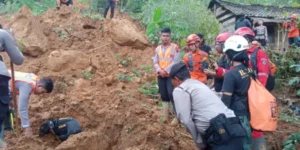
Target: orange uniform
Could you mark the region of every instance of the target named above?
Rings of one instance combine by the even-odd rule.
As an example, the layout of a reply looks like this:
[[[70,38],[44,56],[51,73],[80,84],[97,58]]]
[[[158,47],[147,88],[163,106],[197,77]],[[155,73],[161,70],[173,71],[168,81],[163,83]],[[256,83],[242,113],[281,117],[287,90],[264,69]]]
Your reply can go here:
[[[283,27],[288,28],[289,28],[288,37],[288,38],[297,37],[299,36],[299,30],[297,26],[297,23],[295,22],[291,22],[289,23],[285,23],[284,22]]]
[[[187,66],[190,72],[191,78],[197,80],[202,81],[200,82],[206,83],[207,79],[207,76],[203,71],[202,65],[204,61],[205,62],[208,63],[208,57],[207,53],[204,52],[198,49],[196,52],[189,52],[183,57],[183,61]]]

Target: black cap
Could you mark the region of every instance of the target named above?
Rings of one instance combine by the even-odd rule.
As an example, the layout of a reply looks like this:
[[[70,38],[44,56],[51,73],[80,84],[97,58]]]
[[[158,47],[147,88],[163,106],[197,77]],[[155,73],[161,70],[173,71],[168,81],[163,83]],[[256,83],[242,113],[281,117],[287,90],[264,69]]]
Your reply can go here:
[[[188,71],[187,67],[185,66],[187,65],[181,62],[180,63],[173,65],[172,69],[171,67],[170,76],[171,78],[175,78],[173,77],[179,72],[184,71]]]

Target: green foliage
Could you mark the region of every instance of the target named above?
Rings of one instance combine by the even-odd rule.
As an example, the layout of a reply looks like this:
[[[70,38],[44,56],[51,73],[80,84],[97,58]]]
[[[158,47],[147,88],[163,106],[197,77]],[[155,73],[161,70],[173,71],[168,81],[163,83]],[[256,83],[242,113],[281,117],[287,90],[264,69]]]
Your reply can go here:
[[[49,8],[53,8],[56,7],[56,2],[51,0],[38,1],[34,0],[16,0],[12,1],[10,0],[6,0],[6,4],[0,4],[0,14],[5,14],[17,12],[19,9],[25,5],[30,8],[32,12],[34,15],[38,15],[43,13],[47,11]]]
[[[127,10],[132,13],[141,13],[142,11],[142,7],[146,4],[148,0],[127,0],[127,2],[125,8]]]
[[[116,56],[117,60],[119,60],[121,64],[123,67],[127,67],[131,64],[133,63],[134,59],[131,57],[125,57],[123,58],[119,55]]]
[[[143,12],[142,21],[147,27],[147,34],[150,39],[153,43],[158,41],[159,33],[159,29],[167,26],[171,28],[172,32],[172,40],[179,41],[186,38],[189,34],[194,33],[201,33],[205,35],[207,40],[210,41],[213,39],[218,32],[219,27],[218,22],[215,17],[211,12],[212,11],[207,10],[207,5],[203,5],[203,1],[185,0],[163,0],[159,1],[153,0],[149,0],[147,4],[143,8]]]
[[[87,79],[92,79],[93,76],[91,72],[87,71],[83,71],[82,73],[81,71],[82,76]]]
[[[18,47],[19,47],[20,51],[23,51],[25,47],[24,44],[23,40],[16,39]]]
[[[118,80],[122,82],[130,82],[134,80],[135,78],[131,76],[123,74],[118,74],[117,77]]]
[[[143,65],[139,67],[141,68],[139,69],[141,69],[146,73],[144,74],[149,74],[151,72],[152,68],[152,66],[150,65]]]
[[[296,132],[298,133],[294,133],[291,135],[290,136],[287,141],[283,142],[282,144],[283,150],[296,150],[295,144],[297,143],[300,144],[300,132]]]
[[[141,88],[137,89],[140,90],[138,91],[145,95],[148,96],[152,96],[152,98],[157,98],[158,96],[158,85],[155,80],[151,82],[147,82],[143,84]]]
[[[53,31],[62,39],[64,39],[68,38],[68,35],[64,33],[63,33],[62,29],[58,28],[54,28]],[[70,28],[69,29],[70,31]]]
[[[289,109],[286,111],[287,112],[281,113],[279,115],[279,119],[287,122],[292,124],[296,123],[300,123],[300,119],[293,110]]]
[[[89,3],[89,0],[79,0],[80,3],[87,4]]]

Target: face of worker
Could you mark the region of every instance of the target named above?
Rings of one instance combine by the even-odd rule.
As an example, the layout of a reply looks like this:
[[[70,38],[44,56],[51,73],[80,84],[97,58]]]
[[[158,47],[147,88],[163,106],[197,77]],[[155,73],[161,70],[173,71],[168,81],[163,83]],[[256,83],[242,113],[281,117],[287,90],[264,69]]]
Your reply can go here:
[[[198,41],[196,41],[195,45],[197,46],[195,47],[200,47],[200,42]]]
[[[222,50],[223,52],[222,45],[219,43],[215,45],[215,48],[218,53],[223,53]]]
[[[47,90],[42,86],[44,85],[38,84],[34,92],[34,93],[38,95],[39,94],[47,93]]]
[[[178,87],[180,84],[180,82],[178,78],[177,77],[173,77],[175,78],[172,78],[172,83],[174,87]]]
[[[258,23],[259,25],[263,25],[263,21],[261,20],[259,20]]]
[[[191,45],[187,45],[187,46],[189,50],[189,51],[193,52],[197,51],[195,50],[197,49],[195,44],[189,44]]]
[[[162,33],[161,36],[162,44],[168,44],[170,41],[171,34],[169,33]]]
[[[200,38],[200,43],[199,41],[200,45],[203,43],[204,39],[202,38]]]

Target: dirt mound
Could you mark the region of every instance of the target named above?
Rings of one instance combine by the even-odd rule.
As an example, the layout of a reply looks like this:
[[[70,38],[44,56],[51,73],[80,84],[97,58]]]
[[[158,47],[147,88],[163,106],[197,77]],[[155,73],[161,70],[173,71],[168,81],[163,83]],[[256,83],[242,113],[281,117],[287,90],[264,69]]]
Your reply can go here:
[[[42,37],[35,45],[48,43],[45,49],[30,51],[30,55],[35,57],[26,57],[23,66],[16,66],[16,70],[35,73],[42,77],[52,77],[55,81],[55,87],[53,93],[40,96],[32,95],[29,104],[29,115],[34,134],[37,135],[40,124],[48,118],[73,117],[79,121],[83,129],[82,133],[72,136],[66,141],[61,143],[51,134],[44,137],[35,136],[28,138],[21,135],[17,138],[12,133],[7,133],[8,150],[26,149],[39,150],[45,150],[98,149],[108,150],[115,149],[139,150],[150,149],[189,149],[193,148],[193,142],[190,138],[181,136],[178,132],[184,133],[183,129],[166,126],[160,122],[160,109],[157,105],[157,101],[144,96],[136,90],[145,82],[155,80],[154,71],[146,72],[147,68],[152,69],[152,56],[153,48],[149,44],[143,32],[129,19],[95,20],[83,16],[77,11],[68,7],[62,7],[59,11],[51,9],[41,16],[32,16],[27,8],[22,8],[13,20],[8,20],[7,24],[11,23],[17,38],[24,40],[24,45],[28,48],[28,43],[38,35]],[[9,59],[5,55],[4,59],[7,64]]]
[[[15,33],[15,38],[24,46],[23,53],[36,57],[42,54],[47,50],[48,46],[48,41],[47,37],[43,34],[43,27],[40,23],[39,19],[32,15],[32,14],[29,8],[25,6],[25,7],[21,8],[17,14],[15,16],[10,26],[16,34]]]

